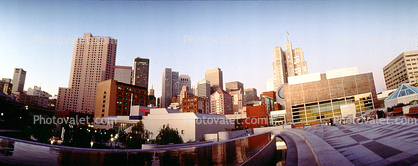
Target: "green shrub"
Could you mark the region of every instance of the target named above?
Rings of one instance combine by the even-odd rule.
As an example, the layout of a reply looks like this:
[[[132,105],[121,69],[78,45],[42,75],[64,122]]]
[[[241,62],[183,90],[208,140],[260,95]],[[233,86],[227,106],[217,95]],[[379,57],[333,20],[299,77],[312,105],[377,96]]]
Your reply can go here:
[[[163,127],[164,128],[160,129],[159,133],[156,138],[156,144],[162,145],[166,145],[167,144],[172,143],[176,144],[183,143],[182,137],[179,134],[178,130],[169,127],[169,124],[165,125],[163,125]]]

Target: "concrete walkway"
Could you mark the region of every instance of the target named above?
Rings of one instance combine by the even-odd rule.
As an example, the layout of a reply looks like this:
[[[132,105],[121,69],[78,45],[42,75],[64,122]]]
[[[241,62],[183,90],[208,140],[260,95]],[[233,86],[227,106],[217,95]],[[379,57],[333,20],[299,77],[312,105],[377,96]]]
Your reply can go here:
[[[286,165],[319,165],[328,166],[336,165],[345,166],[349,166],[354,165],[341,154],[322,139],[315,135],[311,133],[302,130],[292,129],[286,129],[278,131],[278,135],[285,138],[284,140],[288,146],[288,152],[286,159]],[[295,150],[291,149],[296,147],[297,157],[294,157],[295,153],[288,153]],[[295,158],[296,158],[297,162],[294,162]],[[295,146],[291,147],[293,143]]]
[[[382,119],[360,124],[356,124],[332,126],[323,126],[300,129],[290,129],[293,131],[305,136],[310,144],[311,142],[317,156],[329,155],[316,151],[320,148],[325,146],[318,139],[323,141],[348,160],[355,165],[418,165],[418,124],[411,121],[408,123],[400,117],[395,118]],[[326,156],[326,158],[331,161],[336,159],[331,156]]]

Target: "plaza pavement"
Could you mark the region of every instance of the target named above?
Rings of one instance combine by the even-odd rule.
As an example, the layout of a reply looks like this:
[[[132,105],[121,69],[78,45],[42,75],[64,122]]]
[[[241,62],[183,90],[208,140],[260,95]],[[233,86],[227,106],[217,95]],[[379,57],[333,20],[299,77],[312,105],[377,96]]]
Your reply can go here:
[[[302,129],[290,129],[294,132],[298,132],[305,136],[309,140],[313,147],[318,146],[325,146],[311,141],[314,139],[320,138],[341,154],[354,165],[418,165],[418,124],[412,120],[408,124],[403,117],[391,117],[387,118],[364,122],[360,124],[350,124],[344,125],[311,127]],[[332,157],[328,157],[329,161],[336,160]],[[318,150],[316,155],[320,156],[321,154]],[[331,149],[328,153],[332,153]]]

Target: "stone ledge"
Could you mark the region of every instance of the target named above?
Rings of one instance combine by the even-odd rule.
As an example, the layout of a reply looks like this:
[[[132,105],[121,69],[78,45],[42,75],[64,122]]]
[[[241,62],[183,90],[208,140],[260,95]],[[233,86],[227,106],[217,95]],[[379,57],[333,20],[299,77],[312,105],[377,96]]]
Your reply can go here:
[[[353,164],[339,152],[332,147],[326,142],[317,136],[311,133],[301,130],[300,130],[287,129],[283,131],[286,132],[291,133],[297,136],[304,141],[304,142],[310,149],[318,165],[325,165],[323,166],[333,165],[348,166],[348,165],[352,166]],[[303,143],[299,141],[300,142],[295,142],[297,147],[299,148],[298,143]],[[298,154],[299,156],[299,151]]]

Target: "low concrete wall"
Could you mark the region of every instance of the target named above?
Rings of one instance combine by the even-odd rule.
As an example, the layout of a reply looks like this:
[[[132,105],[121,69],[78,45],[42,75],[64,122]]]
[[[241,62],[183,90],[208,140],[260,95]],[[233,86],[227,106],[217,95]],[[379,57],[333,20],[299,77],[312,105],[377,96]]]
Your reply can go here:
[[[317,164],[320,165],[325,166],[330,165],[337,165],[344,166],[353,165],[352,163],[339,152],[336,150],[323,140],[317,136],[311,133],[301,130],[290,129],[286,129],[285,132],[288,132],[298,136],[299,137],[305,142],[312,152],[312,154],[313,154]]]
[[[216,133],[210,134],[204,134],[204,137],[206,141],[222,141],[236,138],[241,137],[248,136],[248,134],[253,134],[251,129],[247,129],[247,130],[228,131],[224,131]]]
[[[157,149],[166,148],[177,147],[188,146],[204,144],[213,142],[211,141],[203,141],[201,142],[194,142],[190,143],[174,144],[162,145],[152,144],[142,144],[142,148],[140,149]]]
[[[271,131],[272,132],[277,135],[278,133],[279,135],[279,131],[286,129],[291,129],[291,126],[289,125],[283,125],[279,126],[265,127],[257,128],[253,128],[254,134],[258,134]]]
[[[217,142],[218,140],[218,134],[216,133],[214,134],[204,134],[204,138],[206,141],[210,141]]]
[[[276,138],[274,137],[268,144],[253,156],[241,165],[243,166],[260,165],[267,165],[272,160],[267,160],[269,159],[273,159],[274,153],[275,155],[276,145]]]
[[[246,136],[249,134],[252,134],[251,130],[249,129],[245,130],[229,131],[218,132],[219,137],[219,141],[220,141],[236,138]]]

